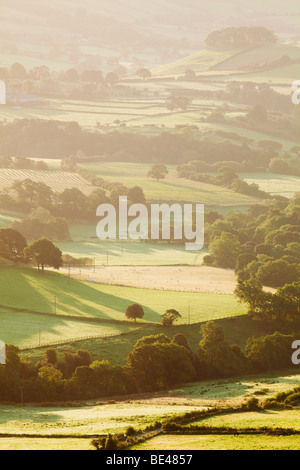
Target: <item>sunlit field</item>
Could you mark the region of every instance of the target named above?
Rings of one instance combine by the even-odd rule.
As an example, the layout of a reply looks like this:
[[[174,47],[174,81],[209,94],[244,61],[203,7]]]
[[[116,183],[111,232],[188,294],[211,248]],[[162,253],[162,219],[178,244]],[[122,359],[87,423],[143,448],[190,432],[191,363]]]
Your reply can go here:
[[[211,206],[235,206],[256,203],[258,199],[235,193],[223,187],[188,180],[176,177],[176,168],[173,166],[168,166],[169,172],[166,179],[158,182],[150,178],[147,178],[147,174],[152,165],[131,163],[88,163],[80,165],[84,168],[110,181],[118,181],[129,186],[139,185],[143,188],[145,196],[147,200],[155,200],[178,201],[179,196],[181,201],[207,204],[207,207]]]
[[[115,324],[109,324],[110,321],[126,321],[125,313],[126,307],[136,302],[143,306],[145,313],[145,317],[136,324],[142,325],[146,322],[155,323],[161,323],[161,315],[169,308],[175,307],[183,314],[178,324],[197,323],[210,319],[222,318],[246,314],[245,306],[239,304],[234,296],[229,294],[199,294],[191,292],[178,292],[103,285],[71,279],[65,276],[50,272],[42,274],[30,269],[21,270],[12,269],[0,269],[0,275],[2,279],[0,288],[2,308],[0,314],[2,340],[19,345],[25,346],[29,344],[38,345],[41,337],[41,344],[57,341],[68,340],[86,336],[103,336],[117,334],[128,330],[130,323],[126,326]],[[10,312],[9,307],[42,313],[37,315],[26,312]],[[105,321],[105,324],[94,324],[99,320]],[[22,329],[16,327],[22,321]],[[83,318],[87,318],[89,322],[83,323]]]
[[[300,436],[274,437],[276,436],[260,436],[262,435],[252,436],[245,435],[239,436],[224,435],[204,436],[191,435],[185,436],[165,435],[161,435],[138,445],[131,447],[130,450],[163,450],[167,449],[171,451],[179,449],[183,451],[190,450],[298,450],[300,445]]]
[[[29,435],[33,435],[37,434],[51,436],[58,434],[62,436],[73,436],[98,435],[112,433],[123,432],[130,426],[142,429],[156,421],[168,418],[172,414],[178,414],[200,409],[199,407],[184,405],[172,405],[132,402],[128,403],[116,403],[106,404],[102,403],[95,406],[54,407],[10,406],[0,405],[0,433],[13,434],[19,436],[23,434]]]

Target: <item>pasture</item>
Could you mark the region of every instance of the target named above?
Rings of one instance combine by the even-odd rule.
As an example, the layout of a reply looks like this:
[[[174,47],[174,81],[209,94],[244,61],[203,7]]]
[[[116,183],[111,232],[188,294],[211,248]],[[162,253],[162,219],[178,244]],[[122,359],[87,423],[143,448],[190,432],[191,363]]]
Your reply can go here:
[[[164,180],[157,181],[147,177],[147,174],[151,167],[149,164],[125,163],[116,162],[112,163],[87,163],[79,165],[83,168],[100,176],[109,181],[118,181],[129,186],[133,186],[137,185],[142,187],[147,200],[157,200],[174,201],[178,202],[178,194],[181,202],[205,203],[208,207],[213,206],[236,206],[257,203],[258,199],[239,194],[222,187],[200,182],[192,181],[179,178],[176,175],[176,167],[170,165],[168,168],[169,173]]]
[[[196,450],[214,450],[218,451],[223,450],[293,450],[298,450],[300,445],[300,436],[290,436],[280,437],[260,435],[255,436],[243,435],[238,436],[224,435],[206,435],[202,436],[196,435],[160,435],[130,448],[129,450],[145,451],[158,450],[166,451],[165,449],[172,451],[180,449],[181,451]]]
[[[175,308],[183,315],[178,324],[198,323],[207,320],[242,315],[246,313],[245,306],[239,304],[234,296],[229,294],[200,294],[192,292],[179,292],[104,285],[81,281],[51,272],[39,273],[34,269],[0,269],[0,292],[2,308],[0,312],[1,338],[7,342],[23,346],[30,344],[37,344],[41,333],[41,344],[57,341],[68,340],[84,336],[102,336],[121,333],[129,330],[134,323],[128,323],[121,325],[109,322],[126,321],[125,312],[128,305],[138,303],[143,306],[145,313],[144,319],[137,322],[140,327],[145,323],[160,323],[162,314],[169,308]],[[25,312],[11,312],[8,307],[28,310]],[[105,321],[104,325],[96,322],[100,320]],[[29,312],[41,312],[41,316]],[[22,321],[22,329],[17,327]],[[88,318],[88,322],[83,321]]]
[[[207,418],[190,423],[190,425],[195,425],[217,427],[223,427],[243,429],[244,428],[261,428],[267,425],[268,427],[279,428],[293,428],[300,431],[300,409],[294,409],[292,410],[285,410],[281,411],[273,410],[266,410],[259,412],[251,412],[227,414]]]
[[[141,241],[123,240],[101,240],[96,237],[96,226],[100,219],[96,219],[94,224],[79,224],[71,225],[71,237],[73,241],[69,242],[58,242],[57,245],[64,253],[68,253],[76,258],[81,257],[87,257],[95,260],[96,265],[100,267],[107,266],[145,266],[198,265],[202,263],[202,257],[206,254],[205,250],[200,252],[190,251],[186,251],[185,246],[175,245],[169,245],[157,243],[146,243]],[[76,270],[76,274],[80,271]]]
[[[260,188],[260,189],[273,195],[278,195],[283,196],[289,198],[293,197],[295,193],[300,191],[300,176],[282,175],[269,173],[255,174],[244,173],[240,175],[248,184],[256,183]]]
[[[151,403],[144,403],[142,401],[132,401],[119,403],[115,402],[109,404],[103,401],[97,404],[59,407],[10,406],[0,405],[0,434],[29,435],[34,435],[38,434],[50,437],[58,434],[62,436],[73,436],[98,435],[112,433],[122,433],[130,426],[143,429],[154,422],[168,417],[173,414],[178,414],[200,409],[199,407],[184,405],[170,405]]]
[[[91,438],[50,438],[48,437],[44,438],[32,437],[34,438],[14,437],[5,437],[7,438],[0,437],[0,450],[11,451],[49,451],[53,450],[62,451],[81,451],[96,450],[91,444]]]

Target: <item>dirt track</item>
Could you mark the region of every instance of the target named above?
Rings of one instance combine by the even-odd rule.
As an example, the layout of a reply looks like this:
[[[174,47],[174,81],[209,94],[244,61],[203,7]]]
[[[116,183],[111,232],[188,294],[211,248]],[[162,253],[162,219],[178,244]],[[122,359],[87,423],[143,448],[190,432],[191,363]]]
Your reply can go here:
[[[97,267],[94,273],[94,268],[71,268],[71,276],[78,279],[85,280],[94,281],[111,285],[115,285],[153,289],[182,291],[189,292],[233,294],[236,284],[236,278],[233,271],[205,266],[140,266],[136,267],[116,266],[111,266],[107,267]]]

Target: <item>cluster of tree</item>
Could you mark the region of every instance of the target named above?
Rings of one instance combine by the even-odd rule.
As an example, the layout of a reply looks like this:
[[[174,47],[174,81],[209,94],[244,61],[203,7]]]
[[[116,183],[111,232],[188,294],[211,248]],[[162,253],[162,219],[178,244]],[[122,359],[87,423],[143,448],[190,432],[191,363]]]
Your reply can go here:
[[[300,107],[293,105],[290,109],[292,110],[291,114],[284,114],[284,112],[269,113],[267,110],[265,105],[259,103],[251,107],[245,115],[238,115],[235,119],[235,125],[245,128],[259,131],[277,138],[286,138],[295,141],[299,141],[300,117]],[[224,121],[224,116],[222,116],[222,120]]]
[[[272,44],[277,42],[277,38],[273,32],[264,27],[258,26],[253,26],[249,27],[244,26],[240,27],[231,27],[214,31],[208,35],[205,41],[207,48],[220,50],[225,49],[231,49],[235,48],[256,46],[266,44]]]
[[[240,82],[232,80],[227,83],[224,91],[217,91],[215,97],[221,99],[237,103],[248,105],[252,107],[254,103],[263,106],[268,110],[272,112],[279,112],[289,114],[293,111],[293,104],[290,96],[278,92],[272,88],[270,84],[266,83],[244,82]]]
[[[91,266],[94,264],[94,260],[91,258],[85,257],[79,258],[75,258],[72,256],[68,254],[63,254],[62,257],[63,266],[72,267],[82,267]]]
[[[69,240],[70,236],[67,224],[65,219],[70,220],[78,219],[83,220],[88,220],[95,219],[96,211],[99,205],[107,203],[112,203],[118,208],[119,196],[127,196],[129,203],[147,203],[142,189],[138,186],[129,188],[119,183],[113,183],[105,184],[105,180],[95,181],[99,186],[103,186],[107,189],[96,188],[88,196],[77,188],[68,188],[61,192],[54,192],[48,185],[27,179],[16,181],[8,188],[1,193],[0,198],[0,206],[6,209],[17,210],[22,212],[29,213],[28,217],[20,222],[16,222],[14,226],[29,239],[32,239],[32,235],[36,226],[39,236],[47,235],[54,240]]]
[[[277,156],[273,149],[265,148],[252,148],[246,143],[239,145],[228,141],[220,142],[215,142],[208,139],[198,139],[192,134],[163,132],[159,135],[147,136],[135,133],[123,133],[116,131],[108,133],[92,133],[81,128],[76,122],[62,123],[56,121],[34,120],[23,119],[0,125],[0,134],[2,154],[10,156],[39,158],[42,153],[45,158],[57,158],[57,154],[64,158],[68,158],[73,155],[73,161],[76,162],[76,156],[79,151],[97,161],[121,161],[147,163],[181,164],[199,160],[211,164],[219,162],[253,162],[254,167],[263,167],[267,168],[272,158]],[[34,139],[29,139],[27,135],[34,135]]]
[[[236,192],[259,198],[263,198],[265,199],[269,197],[268,193],[260,190],[258,185],[254,183],[249,184],[237,175],[233,169],[229,166],[219,167],[217,176],[210,175],[201,173],[197,171],[197,162],[191,162],[184,165],[177,165],[177,173],[179,177],[189,179],[194,181],[198,181],[220,186],[223,186]]]
[[[190,98],[191,97],[170,95],[170,96],[166,98],[166,108],[172,112],[176,109],[179,109],[185,112],[192,103],[192,99]]]
[[[44,237],[34,241],[28,246],[27,242],[24,236],[17,231],[11,228],[0,229],[0,257],[16,263],[33,263],[44,271],[45,266],[51,266],[55,269],[59,269],[63,264],[62,253],[51,241]]]
[[[40,207],[36,209],[32,209],[30,213],[27,217],[15,222],[11,226],[11,228],[17,231],[24,236],[25,239],[30,240],[38,239],[46,236],[50,241],[66,241],[71,240],[71,238],[67,221],[61,217],[53,217],[51,213],[46,209]]]
[[[11,97],[16,98],[23,95],[54,96],[76,97],[77,98],[84,96],[102,97],[109,96],[113,91],[114,87],[118,86],[122,79],[128,75],[128,69],[120,64],[112,64],[110,71],[104,74],[98,67],[93,64],[86,64],[84,70],[80,71],[74,67],[67,70],[58,72],[50,70],[48,66],[37,66],[28,70],[20,63],[15,63],[8,67],[0,67],[0,79],[5,80],[9,92],[7,101],[10,102]],[[150,79],[153,75],[149,70],[143,67],[137,67],[136,75],[144,80]],[[128,92],[139,94],[137,90],[127,87]]]
[[[1,157],[0,155],[0,168],[24,169],[37,170],[49,170],[49,168],[46,162],[42,160],[33,160],[28,158],[22,157],[13,158],[9,157]]]
[[[256,337],[248,339],[245,355],[238,347],[227,342],[222,329],[216,322],[207,322],[201,326],[200,332],[201,338],[198,349],[194,352],[190,347],[185,336],[179,332],[171,339],[162,333],[141,338],[128,355],[127,364],[123,366],[114,365],[107,361],[92,360],[88,351],[64,352],[60,358],[54,349],[46,350],[42,361],[35,363],[20,358],[18,348],[7,345],[7,365],[0,367],[0,401],[20,401],[20,387],[24,401],[28,402],[63,401],[78,399],[90,399],[166,389],[177,384],[212,378],[231,377],[245,372],[267,370],[290,366],[291,354],[291,342],[294,338],[277,333],[264,337]]]
[[[225,268],[235,269],[240,280],[248,280],[255,278],[265,285],[272,287],[280,287],[299,280],[300,256],[300,200],[298,196],[290,200],[269,200],[269,204],[252,206],[245,213],[231,212],[226,217],[220,216],[214,220],[206,221],[206,242],[209,247],[210,254],[203,258],[205,263]]]
[[[239,280],[236,288],[235,293],[241,301],[247,304],[249,309],[249,315],[252,319],[267,322],[278,320],[285,322],[295,322],[299,321],[300,307],[300,281],[295,281],[290,284],[286,283],[283,287],[276,289],[278,290],[274,293],[263,290],[263,286],[259,280],[255,278],[251,278],[250,280],[246,281]],[[281,265],[280,260],[278,263]]]

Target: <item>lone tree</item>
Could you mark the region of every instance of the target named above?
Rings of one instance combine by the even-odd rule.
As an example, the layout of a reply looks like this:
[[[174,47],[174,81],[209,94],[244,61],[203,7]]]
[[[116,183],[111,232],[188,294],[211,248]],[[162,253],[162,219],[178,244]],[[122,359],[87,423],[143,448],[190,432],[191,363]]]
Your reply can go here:
[[[136,71],[136,75],[140,76],[143,80],[149,79],[152,78],[152,72],[145,68],[141,68]]]
[[[162,325],[166,327],[172,327],[174,322],[175,321],[182,317],[179,312],[174,309],[169,309],[163,314],[162,319]]]
[[[147,175],[147,176],[155,179],[158,181],[165,178],[168,173],[168,171],[167,167],[163,164],[156,164],[152,166],[152,167],[149,171]]]
[[[134,304],[127,307],[125,314],[128,319],[134,319],[136,323],[136,320],[137,318],[142,319],[144,316],[144,311],[141,305],[137,304]]]
[[[55,269],[59,269],[63,264],[62,256],[62,252],[52,242],[46,238],[42,238],[32,243],[30,246],[29,246],[24,249],[24,254],[26,259],[37,262],[38,269],[44,271],[45,266],[51,266]]]

